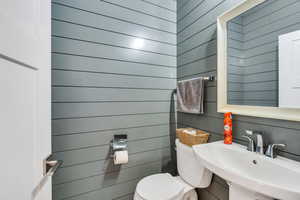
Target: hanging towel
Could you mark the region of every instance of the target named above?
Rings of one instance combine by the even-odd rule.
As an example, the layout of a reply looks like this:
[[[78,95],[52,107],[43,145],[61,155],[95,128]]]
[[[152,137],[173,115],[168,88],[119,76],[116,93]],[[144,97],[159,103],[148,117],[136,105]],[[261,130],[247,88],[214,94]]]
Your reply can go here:
[[[204,112],[203,103],[204,105],[204,79],[202,77],[198,78],[184,81],[179,81],[177,84],[177,108],[179,112],[189,113],[198,114],[203,114]]]

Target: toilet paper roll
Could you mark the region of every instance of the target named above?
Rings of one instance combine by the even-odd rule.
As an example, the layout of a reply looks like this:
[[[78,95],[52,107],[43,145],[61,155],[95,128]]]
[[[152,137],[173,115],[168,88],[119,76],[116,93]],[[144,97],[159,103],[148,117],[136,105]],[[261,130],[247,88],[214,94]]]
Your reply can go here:
[[[128,163],[128,151],[124,150],[125,151],[116,151],[114,154],[114,163],[115,165],[124,164]]]

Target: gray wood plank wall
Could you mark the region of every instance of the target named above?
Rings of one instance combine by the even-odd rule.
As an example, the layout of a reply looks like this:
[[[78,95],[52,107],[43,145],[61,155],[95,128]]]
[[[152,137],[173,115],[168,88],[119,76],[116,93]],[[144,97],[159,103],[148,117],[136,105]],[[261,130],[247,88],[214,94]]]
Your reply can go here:
[[[177,76],[179,80],[205,75],[216,74],[216,69],[217,65],[216,58],[216,21],[217,17],[227,10],[243,1],[241,0],[180,0],[177,5],[177,30],[178,54],[177,61],[178,65],[177,70]],[[288,148],[280,152],[281,155],[292,159],[300,161],[300,122],[295,122],[233,115],[233,121],[234,141],[245,144],[241,136],[245,129],[249,129],[263,131],[266,143],[286,143]],[[223,115],[218,113],[216,107],[216,83],[208,83],[206,89],[206,94],[205,113],[203,116],[178,113],[178,125],[181,127],[193,127],[205,130],[212,134],[211,141],[219,140],[223,138]],[[228,188],[221,178],[215,177],[212,185],[208,188],[203,190],[199,190],[199,199],[210,200],[228,200]],[[271,6],[280,3],[290,2],[290,10],[294,7],[290,1],[272,0],[268,6]],[[261,40],[272,42],[272,38],[266,37]],[[291,18],[295,18],[296,14],[292,14],[292,12],[288,12],[291,16]],[[262,13],[266,18],[270,14]],[[276,9],[272,12],[280,12],[280,10]],[[255,15],[255,17],[263,17],[261,16]],[[300,2],[296,0],[293,2]]]
[[[227,26],[228,32],[228,74],[228,103],[231,104],[243,105],[244,103],[245,86],[244,82],[245,76],[245,69],[243,61],[244,50],[243,47],[243,33],[242,18],[243,17],[239,16],[230,21]]]
[[[233,21],[228,25],[229,31],[229,56],[228,60],[231,65],[229,70],[230,84],[229,102],[232,104],[257,105],[264,106],[278,106],[278,36],[287,33],[299,30],[300,18],[300,2],[296,0],[289,0],[283,1],[273,0],[269,0],[238,17],[243,19]],[[242,66],[238,66],[238,63],[242,63]],[[243,69],[241,72],[239,68]]]
[[[175,167],[171,162],[170,141],[170,121],[171,93],[176,85],[176,57],[177,53],[176,40],[176,2],[172,0],[91,0],[87,1],[77,0],[52,0],[52,133],[54,157],[65,162],[54,177],[53,184],[53,200],[65,199],[72,200],[128,200],[132,198],[137,182],[145,176]],[[114,134],[128,133],[129,141],[129,163],[120,167],[112,165],[109,155],[109,143]],[[138,40],[144,43],[139,49],[135,48],[134,43]]]

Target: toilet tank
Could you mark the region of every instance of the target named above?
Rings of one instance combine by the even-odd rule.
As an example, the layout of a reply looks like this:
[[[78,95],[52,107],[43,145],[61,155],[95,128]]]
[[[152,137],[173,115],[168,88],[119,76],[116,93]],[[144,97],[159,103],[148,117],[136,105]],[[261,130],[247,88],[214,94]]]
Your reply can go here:
[[[196,188],[205,188],[209,186],[211,182],[212,177],[212,173],[203,166],[200,161],[197,160],[192,148],[186,145],[181,143],[178,139],[176,139],[177,159],[177,166],[178,172],[181,178],[186,182]]]

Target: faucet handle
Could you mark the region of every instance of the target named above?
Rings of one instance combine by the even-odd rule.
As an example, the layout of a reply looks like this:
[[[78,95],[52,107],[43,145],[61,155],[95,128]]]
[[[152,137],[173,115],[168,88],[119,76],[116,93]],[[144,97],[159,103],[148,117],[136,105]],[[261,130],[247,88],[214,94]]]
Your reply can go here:
[[[245,134],[251,136],[253,135],[253,131],[251,130],[245,130]]]
[[[272,158],[276,158],[277,156],[276,152],[274,150],[279,147],[284,148],[288,145],[285,144],[269,144],[267,150],[265,154],[266,156]]]
[[[272,144],[273,148],[278,147],[286,148],[287,145],[285,144]]]

